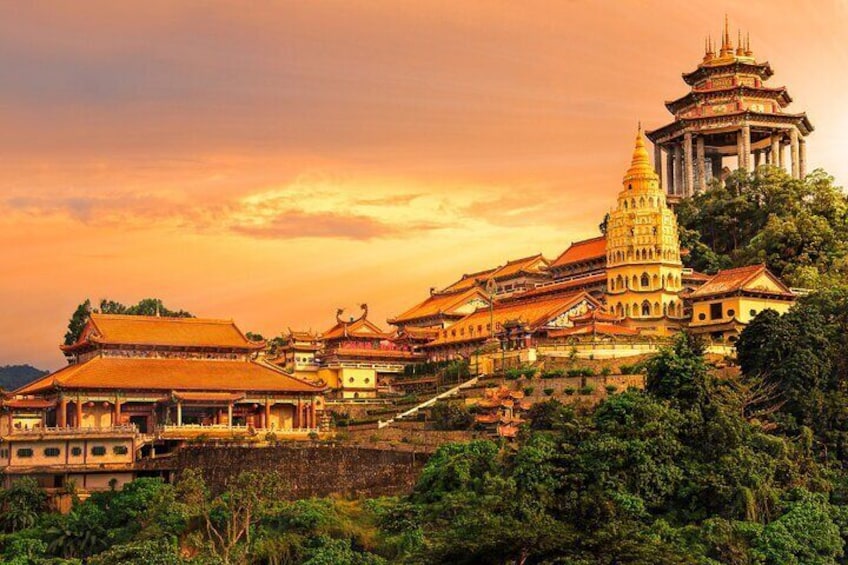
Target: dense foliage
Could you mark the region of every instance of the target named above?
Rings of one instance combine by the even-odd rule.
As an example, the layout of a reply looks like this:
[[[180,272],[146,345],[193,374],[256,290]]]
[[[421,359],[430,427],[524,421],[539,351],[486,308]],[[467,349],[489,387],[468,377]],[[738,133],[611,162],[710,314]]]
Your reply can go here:
[[[68,328],[64,338],[64,345],[70,345],[76,342],[79,338],[91,313],[151,316],[190,318],[192,314],[183,310],[171,310],[165,307],[161,299],[151,298],[146,298],[141,300],[136,304],[128,306],[116,301],[104,299],[100,301],[99,308],[93,308],[90,300],[86,299],[83,303],[79,304],[69,319]]]
[[[742,375],[724,380],[710,367],[697,340],[684,336],[646,362],[647,390],[613,394],[594,408],[551,401],[534,405],[516,447],[485,441],[444,445],[430,458],[413,492],[408,497],[353,501],[326,499],[284,501],[285,478],[264,471],[237,476],[223,492],[210,492],[200,473],[187,471],[175,485],[140,478],[119,492],[98,493],[63,516],[46,512],[43,496],[32,481],[20,481],[0,495],[3,535],[0,539],[2,562],[122,564],[311,564],[544,563],[569,565],[647,563],[770,565],[846,563],[845,545],[848,534],[848,477],[843,470],[848,417],[845,393],[848,364],[848,289],[836,287],[804,299],[785,317],[766,310],[745,330],[738,344]],[[467,415],[448,411],[440,417],[451,424]]]
[[[30,365],[26,364],[24,365],[10,365],[0,366],[0,390],[14,390],[48,373],[47,372],[36,368]]]
[[[794,286],[821,288],[844,279],[848,271],[848,198],[834,183],[834,179],[818,169],[802,180],[793,179],[785,172],[777,168],[765,166],[752,173],[739,170],[731,174],[723,186],[715,184],[706,192],[682,201],[676,210],[680,226],[681,245],[690,251],[684,260],[687,266],[710,273],[720,268],[765,262],[771,270]]]

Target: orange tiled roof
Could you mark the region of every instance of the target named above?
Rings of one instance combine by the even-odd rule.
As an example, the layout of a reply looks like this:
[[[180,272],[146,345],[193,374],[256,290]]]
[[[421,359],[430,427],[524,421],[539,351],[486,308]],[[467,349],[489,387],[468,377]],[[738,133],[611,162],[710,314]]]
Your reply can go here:
[[[549,262],[541,253],[535,255],[515,260],[508,261],[505,265],[497,269],[491,274],[491,278],[498,280],[506,279],[522,273],[537,273],[548,266]]]
[[[638,330],[615,324],[593,321],[592,323],[572,327],[552,330],[548,332],[548,338],[568,337],[578,335],[593,335],[597,334],[606,335],[620,335],[627,336],[639,334]]]
[[[568,264],[603,258],[606,256],[606,236],[602,236],[572,243],[564,252],[551,263],[550,268],[555,269]]]
[[[264,347],[264,342],[253,342],[247,339],[231,320],[222,320],[195,318],[177,318],[104,314],[92,313],[88,323],[77,343],[62,349],[71,350],[92,344],[165,346],[188,347],[251,349],[260,349]]]
[[[469,274],[465,274],[457,281],[453,283],[441,291],[443,293],[449,293],[463,291],[476,286],[478,279],[485,280],[489,278],[498,268],[497,267]]]
[[[690,294],[690,298],[699,298],[747,290],[786,297],[793,297],[794,295],[776,276],[766,269],[765,265],[760,264],[719,271],[705,283]],[[750,283],[764,273],[780,290],[776,291],[770,289],[750,287]]]
[[[195,401],[218,402],[227,402],[240,400],[246,397],[244,393],[209,392],[208,392],[178,392],[173,395],[178,399],[184,401]]]
[[[53,407],[57,403],[53,400],[41,399],[20,399],[10,398],[12,399],[3,400],[0,404],[4,407],[15,409],[41,409]]]
[[[411,339],[422,339],[427,340],[432,339],[438,336],[440,332],[440,328],[436,327],[426,327],[408,326],[403,328],[398,334],[397,338],[401,339],[404,337],[408,337]]]
[[[316,386],[287,375],[269,365],[250,361],[96,357],[83,363],[71,365],[35,381],[13,392],[16,395],[26,395],[58,389],[69,390],[139,390],[168,392],[172,391],[237,392],[316,392],[324,390],[324,386]]]
[[[396,349],[384,349],[374,348],[374,349],[347,347],[334,348],[326,353],[329,355],[335,355],[339,357],[362,357],[375,358],[398,359],[414,359],[423,356],[421,354],[406,350]]]
[[[549,320],[559,315],[584,299],[590,302],[594,307],[598,307],[598,303],[587,293],[581,291],[570,294],[543,298],[536,300],[501,302],[496,303],[491,314],[495,329],[500,324],[519,319],[533,329],[537,329]],[[490,337],[492,333],[487,327],[490,323],[490,309],[481,309],[467,316],[442,332],[439,337],[427,346],[477,340]]]
[[[503,299],[505,301],[512,301],[521,300],[548,295],[567,293],[606,281],[606,274],[602,272],[594,274],[575,278],[551,284],[536,287]]]
[[[439,293],[433,294],[424,301],[400,315],[388,321],[392,324],[402,324],[406,322],[432,317],[441,314],[455,314],[454,310],[462,306],[474,298],[477,297],[488,302],[488,298],[484,292],[476,287],[472,287],[461,293],[448,293],[450,294]]]
[[[380,328],[366,319],[361,318],[350,322],[338,323],[321,335],[322,340],[336,339],[345,337],[369,339],[388,339],[392,337],[391,334],[386,333]]]

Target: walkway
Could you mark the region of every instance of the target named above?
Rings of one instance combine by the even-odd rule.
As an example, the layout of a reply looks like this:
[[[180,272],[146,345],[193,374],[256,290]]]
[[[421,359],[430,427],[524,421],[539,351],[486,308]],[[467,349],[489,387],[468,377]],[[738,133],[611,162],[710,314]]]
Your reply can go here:
[[[461,390],[472,386],[476,384],[479,379],[486,375],[478,375],[444,392],[439,394],[432,398],[417,405],[410,409],[396,415],[392,418],[386,421],[378,421],[378,430],[387,427],[396,421],[415,414],[420,410],[428,407],[434,404],[438,401],[452,396],[456,394]]]

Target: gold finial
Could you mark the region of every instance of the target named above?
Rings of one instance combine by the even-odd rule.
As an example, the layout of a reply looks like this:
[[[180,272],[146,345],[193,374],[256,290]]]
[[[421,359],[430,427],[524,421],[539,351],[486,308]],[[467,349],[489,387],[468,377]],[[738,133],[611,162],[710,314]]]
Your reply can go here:
[[[741,29],[739,29],[738,32],[738,45],[736,51],[736,55],[741,56],[743,56],[745,53],[744,45],[742,39]]]
[[[728,16],[726,13],[725,16],[724,29],[722,35],[722,44],[720,53],[722,56],[732,54],[732,47],[730,39],[729,28],[729,21]]]
[[[750,41],[750,34],[748,31],[746,34],[746,45],[745,54],[750,57],[753,56],[753,52],[751,48]]]
[[[648,152],[646,148],[641,127],[641,121],[639,121],[634,150],[632,157],[631,165],[626,175],[653,174],[654,172],[650,163]]]

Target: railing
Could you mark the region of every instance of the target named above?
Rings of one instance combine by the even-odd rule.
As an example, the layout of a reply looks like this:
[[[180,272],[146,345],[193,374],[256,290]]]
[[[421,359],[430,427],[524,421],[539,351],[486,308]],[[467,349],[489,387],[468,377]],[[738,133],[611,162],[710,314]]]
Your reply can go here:
[[[268,433],[279,433],[283,434],[296,433],[304,433],[317,432],[320,428],[259,428],[243,425],[234,425],[218,424],[212,425],[190,424],[185,424],[181,425],[165,425],[157,426],[155,430],[158,434],[167,433],[192,432],[231,432],[247,434],[248,433],[253,433],[257,435],[264,435]]]
[[[10,430],[10,435],[39,435],[73,435],[96,434],[121,434],[138,433],[137,427],[133,424],[126,424],[117,426],[97,427],[37,427],[26,429],[22,429],[14,428]]]

